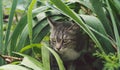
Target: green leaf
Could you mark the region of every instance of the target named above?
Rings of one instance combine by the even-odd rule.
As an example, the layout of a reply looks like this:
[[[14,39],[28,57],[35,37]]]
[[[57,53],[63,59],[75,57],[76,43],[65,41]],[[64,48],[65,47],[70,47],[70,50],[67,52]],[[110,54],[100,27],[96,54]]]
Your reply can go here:
[[[17,1],[19,0],[13,0],[13,2],[10,13],[8,25],[6,36],[5,42],[5,46],[4,50],[6,53],[7,49],[8,43],[9,42],[10,32],[12,24],[13,19],[15,12],[16,7],[17,5]],[[11,54],[11,49],[13,48],[9,48],[9,54]]]
[[[86,24],[95,30],[94,33],[96,37],[99,41],[104,49],[104,50],[106,53],[113,52],[115,51],[113,47],[112,48],[112,43],[110,39],[109,39],[107,34],[104,28],[104,27],[98,18],[93,16],[87,15],[80,15],[83,19]],[[99,32],[99,34],[102,34],[104,36],[99,35],[98,36],[98,32],[97,35],[95,31]],[[93,30],[92,29],[92,31],[93,31]]]
[[[103,6],[100,0],[90,0],[91,3],[94,9],[93,11],[94,11],[102,23],[108,35],[109,35],[113,37],[112,29],[107,18],[105,13],[103,9]]]
[[[49,49],[47,49],[44,47],[42,47],[41,51],[42,49],[42,59],[44,70],[50,70],[50,60],[49,55],[50,57],[49,53],[50,54],[48,50]]]
[[[120,3],[119,5],[120,1],[118,0],[111,0],[111,3],[114,5],[120,15]]]
[[[108,10],[110,14],[110,16],[113,26],[114,33],[116,44],[118,53],[118,57],[120,53],[120,41],[118,29],[116,23],[113,13],[112,8],[111,10],[110,4],[108,0],[106,0],[107,6],[108,6]],[[120,60],[119,58],[119,62],[120,64]]]
[[[88,1],[89,2],[85,1],[79,1],[79,3],[92,10],[93,10],[93,8],[90,2]]]
[[[26,40],[28,37],[28,30],[27,25],[23,30],[18,41],[18,43],[16,47],[15,48],[16,52],[17,51],[21,50],[21,48],[24,48]]]
[[[12,51],[16,51],[15,47],[18,48],[16,46],[19,36],[24,29],[25,25],[26,27],[27,21],[27,16],[25,15],[23,15],[19,22],[16,26],[14,31],[13,32],[9,41],[10,41],[10,49],[11,47],[14,48],[10,50]],[[22,44],[24,44],[23,42]]]
[[[30,70],[26,68],[21,66],[16,65],[12,65],[8,64],[10,65],[5,65],[0,67],[0,70]]]
[[[32,21],[32,10],[34,6],[34,4],[35,4],[37,0],[32,0],[32,1],[29,6],[28,9],[27,18],[28,24],[29,36],[30,40],[30,44],[32,44],[32,26],[33,28]]]
[[[30,44],[32,45],[28,45],[21,49],[20,52],[23,53],[25,51],[30,49],[34,47],[41,48],[42,45],[40,44]]]
[[[26,26],[27,26],[27,16],[26,13],[24,14],[23,15],[18,23],[16,26],[9,40],[9,43],[10,43],[10,47],[14,48],[11,51],[17,51],[17,50],[20,50],[23,47],[29,44],[29,43],[26,44],[26,40],[27,42],[30,42],[28,41],[29,39],[27,39],[28,33],[26,30],[28,30]],[[37,8],[33,10],[32,14],[34,18],[37,14],[44,12],[46,10],[47,7],[44,6]],[[24,38],[23,36],[25,36]],[[41,34],[44,35],[44,34]],[[39,38],[36,38],[39,39]],[[40,10],[38,11],[38,10]],[[26,30],[25,30],[26,29]],[[24,30],[25,30],[25,31]],[[33,31],[34,32],[34,31]],[[26,33],[25,32],[26,32]],[[41,38],[41,37],[40,37]],[[19,39],[20,38],[20,39]],[[25,41],[25,42],[24,42]],[[18,43],[17,42],[18,42]]]
[[[48,49],[52,53],[56,59],[60,70],[65,70],[64,67],[62,60],[60,59],[59,55],[54,51],[51,48],[48,47],[48,44],[44,43],[43,44],[32,44],[32,45],[28,45],[28,46],[26,46],[24,49],[21,50],[22,53],[25,50],[29,49],[29,48],[31,48],[31,47],[38,47],[39,49],[41,46],[45,48],[42,48],[42,53],[44,54],[42,55],[43,56],[42,59],[43,59],[43,64],[42,64],[40,62],[38,63],[37,61],[36,61],[32,58],[30,56],[24,55],[24,54],[16,53],[17,54],[24,56],[24,57],[27,57],[27,59],[25,59],[25,61],[22,62],[22,64],[24,64],[26,66],[31,68],[32,66],[30,67],[30,66],[27,66],[28,61],[27,60],[28,60],[28,57],[31,62],[33,62],[33,64],[38,65],[39,64],[40,65],[40,68],[43,67],[42,69],[50,69],[50,67],[49,67],[50,65],[49,65],[50,63],[49,63],[50,61],[49,61],[49,56],[48,56],[49,54],[48,54],[48,51],[46,49]],[[33,62],[34,60],[35,62]],[[46,50],[46,51],[45,50]],[[47,57],[48,57],[48,58]],[[29,63],[30,64],[30,63]],[[40,63],[40,64],[39,63]],[[47,64],[47,65],[46,64]],[[45,66],[46,65],[46,66]]]
[[[24,54],[16,53],[17,54],[18,54],[24,57],[23,62],[22,60],[21,64],[26,66],[27,67],[31,68],[35,70],[43,70],[43,66],[41,62],[36,60],[36,59],[30,56]]]
[[[3,52],[3,13],[2,4],[2,0],[0,0],[0,51]]]
[[[41,20],[34,26],[33,31],[33,41],[34,43],[38,43],[41,42],[41,41],[44,37],[44,35],[45,37],[47,33],[49,33],[50,26],[49,28],[47,18],[45,18]]]
[[[32,16],[34,17],[38,14],[42,13],[41,16],[43,13],[44,11],[45,13],[48,8],[47,6],[40,6],[42,7],[35,8],[32,12]]]
[[[98,18],[94,16],[86,15],[80,15],[83,19],[85,23],[99,32],[105,35],[107,35],[106,31],[105,31],[104,27]]]
[[[44,43],[43,42],[43,47],[44,47],[50,51],[54,56],[58,64],[60,70],[65,70],[63,63],[58,54],[50,48],[49,49],[48,44]]]
[[[35,70],[44,70],[41,68],[43,68],[41,63],[33,58],[28,56],[25,56],[22,62],[21,63],[21,64],[26,66]]]

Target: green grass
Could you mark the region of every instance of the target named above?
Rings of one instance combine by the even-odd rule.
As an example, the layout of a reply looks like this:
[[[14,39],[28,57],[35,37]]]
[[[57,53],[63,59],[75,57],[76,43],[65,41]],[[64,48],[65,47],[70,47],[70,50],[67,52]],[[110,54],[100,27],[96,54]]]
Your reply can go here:
[[[2,0],[0,0],[0,55],[6,55],[19,56],[12,52],[20,52],[16,54],[18,54],[24,57],[22,62],[18,62],[18,63],[26,66],[26,67],[39,70],[39,69],[46,70],[50,70],[50,66],[49,53],[50,51],[54,56],[57,61],[60,70],[65,70],[63,64],[63,63],[58,54],[50,48],[48,43],[49,41],[49,37],[46,41],[45,37],[49,36],[49,31],[50,27],[49,27],[45,13],[53,19],[56,20],[60,20],[64,18],[66,19],[64,20],[72,20],[76,22],[89,36],[95,44],[94,48],[96,49],[96,52],[94,52],[94,57],[99,57],[97,58],[102,59],[103,65],[103,69],[106,70],[110,69],[111,70],[119,70],[120,64],[120,23],[120,19],[119,21],[120,13],[120,9],[119,0],[102,0],[104,1],[98,0],[91,0],[88,2],[83,1],[79,0],[77,3],[77,6],[79,2],[79,6],[83,5],[93,13],[89,14],[84,14],[80,13],[81,9],[76,9],[79,11],[75,12],[74,9],[76,7],[76,3],[72,2],[67,3],[66,1],[58,0],[51,0],[44,4],[45,3],[44,1],[30,0],[22,14],[21,18],[17,22],[14,29],[11,29],[13,25],[13,20],[14,16],[19,12],[16,12],[18,4],[18,1],[16,0],[11,1],[12,5],[10,8],[9,19],[6,30],[2,30],[4,29],[3,25],[4,25],[3,19],[2,18],[4,17],[3,13],[4,13],[3,9],[4,9]],[[28,70],[28,69],[23,67],[16,64],[14,65],[9,65],[1,66],[0,69],[5,69],[11,67],[14,69],[14,67],[23,68],[20,70]],[[42,17],[38,18],[39,21],[34,20],[37,15],[38,17],[38,14],[43,15]],[[5,60],[0,59],[0,65],[1,65],[5,64]],[[39,4],[41,6],[37,7],[35,7]],[[41,61],[36,60],[36,56],[38,60],[39,59]]]

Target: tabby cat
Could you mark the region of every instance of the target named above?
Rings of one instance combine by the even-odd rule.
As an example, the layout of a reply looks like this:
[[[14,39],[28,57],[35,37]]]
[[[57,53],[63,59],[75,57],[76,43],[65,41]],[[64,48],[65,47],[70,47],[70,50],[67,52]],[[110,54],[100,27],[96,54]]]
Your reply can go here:
[[[62,22],[53,21],[49,18],[48,17],[48,21],[51,28],[50,33],[51,31],[50,38],[50,44],[53,49],[59,54],[65,65],[66,69],[67,70],[76,70],[76,65],[75,61],[81,56],[81,51],[82,53],[83,48],[85,48],[85,46],[86,36],[81,32],[79,31],[81,30],[79,26],[77,24],[70,21]],[[55,70],[57,70],[56,68]]]

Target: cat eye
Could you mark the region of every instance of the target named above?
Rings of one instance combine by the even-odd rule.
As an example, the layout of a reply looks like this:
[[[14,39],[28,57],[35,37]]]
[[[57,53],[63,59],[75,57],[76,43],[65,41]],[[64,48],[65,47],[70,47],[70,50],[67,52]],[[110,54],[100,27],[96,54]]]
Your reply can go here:
[[[56,40],[55,39],[51,39],[51,42],[56,42]]]
[[[66,38],[65,40],[63,40],[64,43],[68,41]]]
[[[51,39],[50,42],[53,46],[56,42],[56,40],[55,39]]]
[[[52,42],[57,42],[54,40],[52,40]]]
[[[66,39],[62,41],[64,42],[62,43],[67,44],[71,42],[71,40],[70,39]]]

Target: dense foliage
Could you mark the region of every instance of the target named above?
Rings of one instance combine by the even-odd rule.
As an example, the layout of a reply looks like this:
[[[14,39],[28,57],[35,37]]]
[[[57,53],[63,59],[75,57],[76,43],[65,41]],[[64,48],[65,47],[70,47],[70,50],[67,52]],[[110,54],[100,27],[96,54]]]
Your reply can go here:
[[[120,68],[120,19],[119,21],[120,15],[120,1],[118,0],[8,0],[0,0],[0,65],[4,65],[0,67],[0,70],[17,70],[14,68],[18,68],[18,70],[27,70],[31,69],[38,70],[50,70],[49,50],[53,55],[54,55],[57,61],[60,70],[64,70],[64,67],[62,61],[56,52],[49,48],[49,30],[50,28],[48,24],[47,17],[48,16],[57,21],[57,20],[68,21],[72,20],[78,24],[84,31],[84,32],[88,34],[91,39],[95,44],[94,47],[95,51],[92,52],[93,56],[100,60],[102,63],[100,67],[104,70],[119,70]],[[95,61],[94,63],[100,63],[96,61]]]

